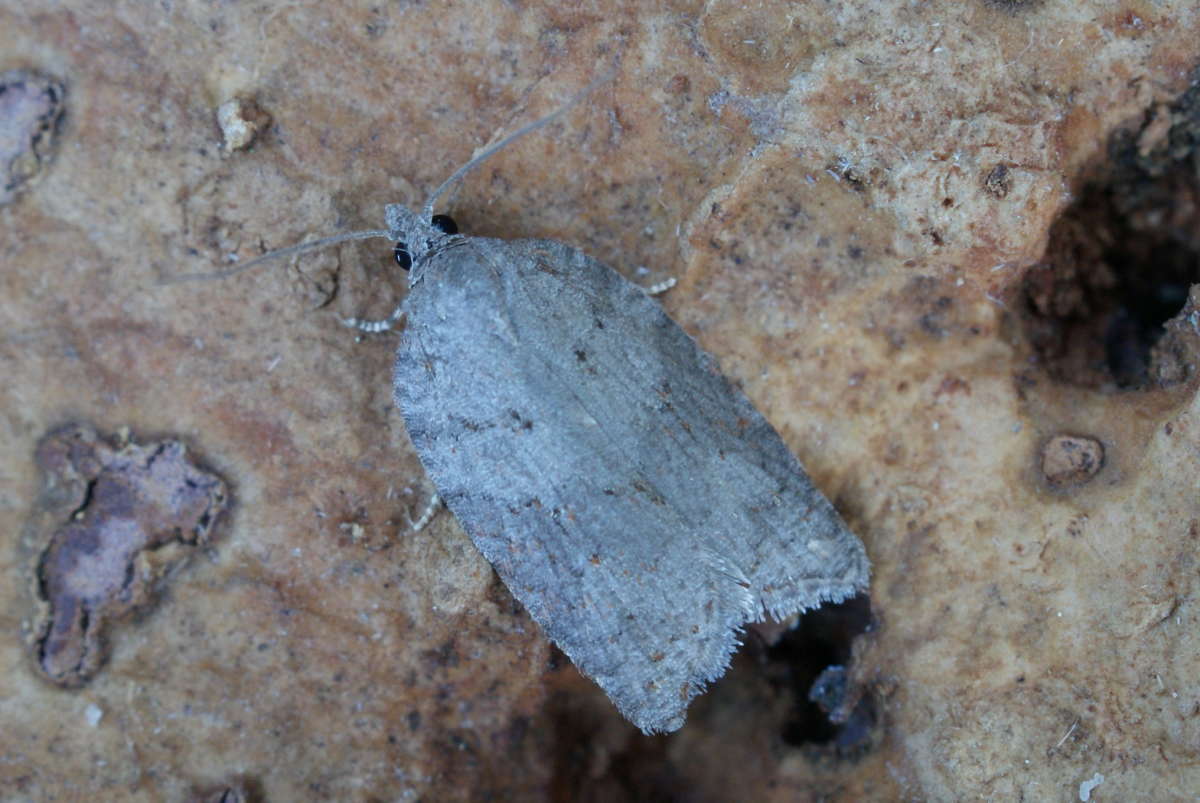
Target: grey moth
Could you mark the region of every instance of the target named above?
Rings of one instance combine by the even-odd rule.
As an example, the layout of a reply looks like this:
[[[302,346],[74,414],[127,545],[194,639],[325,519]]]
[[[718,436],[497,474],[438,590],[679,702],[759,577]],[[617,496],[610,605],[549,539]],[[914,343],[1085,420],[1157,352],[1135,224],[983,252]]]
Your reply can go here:
[[[414,445],[439,494],[514,596],[583,673],[599,684],[623,715],[647,733],[680,728],[689,701],[726,670],[741,626],[768,616],[779,618],[858,593],[868,581],[868,563],[861,543],[811,481],[773,428],[689,336],[646,292],[609,267],[563,243],[547,240],[497,240],[451,234],[399,205],[386,207],[388,235],[406,245],[411,262],[410,289],[400,309],[406,321],[395,360],[394,396]]]

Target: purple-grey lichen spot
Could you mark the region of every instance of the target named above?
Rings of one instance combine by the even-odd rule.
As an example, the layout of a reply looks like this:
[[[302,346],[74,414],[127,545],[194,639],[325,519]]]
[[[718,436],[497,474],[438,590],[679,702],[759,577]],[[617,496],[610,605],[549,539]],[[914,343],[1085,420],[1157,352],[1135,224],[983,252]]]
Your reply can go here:
[[[131,442],[109,443],[88,426],[75,425],[49,435],[39,445],[35,459],[44,476],[43,519],[52,523],[36,557],[34,587],[37,608],[29,644],[36,667],[44,678],[62,687],[76,687],[88,682],[104,662],[106,636],[114,623],[152,604],[161,580],[196,548],[209,544],[217,518],[227,504],[227,488],[220,478],[196,466],[182,443],[170,440],[141,445]]]
[[[63,112],[64,88],[60,82],[33,72],[15,70],[0,74],[0,206],[8,204],[40,174],[55,149],[58,124]]]
[[[1068,435],[1056,435],[1048,440],[1042,450],[1042,472],[1050,486],[1056,488],[1066,488],[1081,485],[1091,480],[1103,466],[1104,458],[1104,447],[1098,440],[1089,437]]]

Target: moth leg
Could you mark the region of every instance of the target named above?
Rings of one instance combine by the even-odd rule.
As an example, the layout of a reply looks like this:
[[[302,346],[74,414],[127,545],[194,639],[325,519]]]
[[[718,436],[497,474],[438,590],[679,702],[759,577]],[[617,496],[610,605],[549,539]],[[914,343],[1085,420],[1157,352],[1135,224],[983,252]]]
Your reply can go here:
[[[411,533],[419,533],[434,517],[438,513],[442,506],[442,501],[439,495],[435,492],[431,497],[425,510],[416,522],[412,521],[411,517],[408,517]]]
[[[651,296],[654,296],[662,294],[676,285],[677,281],[674,277],[671,277],[644,289],[646,293]]]
[[[403,317],[402,307],[397,307],[387,318],[374,320],[353,317],[342,319],[344,325],[369,333],[377,333],[389,330]]]

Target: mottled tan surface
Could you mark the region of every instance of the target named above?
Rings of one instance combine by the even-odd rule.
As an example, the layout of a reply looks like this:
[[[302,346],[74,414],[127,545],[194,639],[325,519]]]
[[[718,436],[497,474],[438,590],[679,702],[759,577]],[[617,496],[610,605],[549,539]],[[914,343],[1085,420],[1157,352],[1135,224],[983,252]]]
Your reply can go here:
[[[248,800],[623,799],[656,794],[695,799],[1077,799],[1080,783],[1103,774],[1092,800],[1192,799],[1200,783],[1200,665],[1195,620],[1200,511],[1192,306],[1158,350],[1147,390],[1097,368],[1095,318],[1113,286],[1089,249],[1195,226],[1194,176],[1138,208],[1128,173],[1106,208],[1133,217],[1127,231],[1101,214],[1080,216],[1051,267],[1035,268],[1060,213],[1119,172],[1110,142],[1124,142],[1160,175],[1182,121],[1173,107],[1200,56],[1200,16],[1191,2],[1061,2],[789,3],[560,4],[292,3],[0,3],[0,70],[32,69],[63,82],[67,99],[53,158],[1,212],[0,415],[0,798],[181,800],[234,788]],[[159,286],[161,276],[212,269],[317,235],[378,225],[384,202],[416,202],[484,143],[547,111],[616,61],[616,76],[570,115],[491,160],[448,203],[464,232],[560,238],[642,280],[680,279],[663,303],[747,390],[863,539],[874,563],[872,631],[858,640],[853,675],[879,715],[874,731],[847,751],[784,737],[795,690],[770,649],[752,645],[673,737],[642,738],[549,647],[448,514],[417,535],[400,535],[431,493],[390,400],[388,339],[355,343],[338,316],[387,313],[405,287],[382,243],[342,248],[225,281]],[[127,425],[140,442],[176,437],[228,483],[233,501],[208,553],[165,578],[157,607],[119,629],[101,671],[83,688],[66,692],[37,677],[21,629],[34,616],[38,440],[74,420],[111,435]],[[1042,448],[1057,434],[1092,439],[1104,448],[1104,466],[1083,485],[1053,489],[1042,474]],[[247,100],[260,135],[247,149],[225,148],[217,108]]]

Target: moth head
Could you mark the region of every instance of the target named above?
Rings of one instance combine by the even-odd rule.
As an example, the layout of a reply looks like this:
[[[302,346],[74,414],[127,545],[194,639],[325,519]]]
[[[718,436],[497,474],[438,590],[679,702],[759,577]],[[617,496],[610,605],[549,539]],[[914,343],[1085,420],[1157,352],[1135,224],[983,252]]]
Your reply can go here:
[[[457,226],[454,220],[446,215],[434,215],[427,217],[425,213],[418,214],[400,205],[393,204],[385,206],[385,220],[389,237],[395,241],[394,255],[398,264],[405,270],[409,270],[427,254],[435,250],[444,242],[457,233]]]

